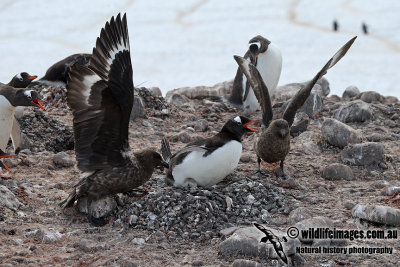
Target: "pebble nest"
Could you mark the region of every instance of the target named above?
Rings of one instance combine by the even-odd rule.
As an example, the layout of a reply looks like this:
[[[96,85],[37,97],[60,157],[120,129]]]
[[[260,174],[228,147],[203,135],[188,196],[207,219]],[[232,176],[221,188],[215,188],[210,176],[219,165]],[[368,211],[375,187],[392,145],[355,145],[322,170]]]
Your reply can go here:
[[[196,240],[201,242],[221,236],[220,230],[238,225],[249,224],[254,222],[267,223],[277,214],[282,215],[288,215],[293,208],[289,203],[289,198],[285,197],[282,188],[276,187],[269,182],[269,178],[254,180],[246,179],[244,175],[236,173],[228,177],[234,177],[234,181],[228,180],[223,184],[216,185],[211,188],[183,188],[167,187],[160,183],[156,186],[162,188],[156,189],[152,188],[154,191],[128,204],[117,212],[117,219],[122,221],[137,229],[157,230],[161,231],[169,237]]]
[[[42,111],[37,109],[33,109],[33,110],[19,119],[18,120],[21,131],[23,133],[28,137],[31,144],[31,150],[35,152],[47,150],[57,153],[62,151],[74,149],[74,141],[72,127],[66,125],[62,122],[54,118],[51,118],[45,115]]]

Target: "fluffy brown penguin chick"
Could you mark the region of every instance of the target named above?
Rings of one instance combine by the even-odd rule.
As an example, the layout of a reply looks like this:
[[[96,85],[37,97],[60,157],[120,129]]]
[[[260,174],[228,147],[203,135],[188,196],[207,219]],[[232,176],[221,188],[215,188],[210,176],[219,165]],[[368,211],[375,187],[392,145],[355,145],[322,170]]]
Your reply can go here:
[[[303,106],[311,91],[316,82],[326,74],[328,69],[334,66],[347,52],[357,37],[354,37],[338,50],[335,54],[317,74],[314,78],[307,83],[305,87],[299,90],[291,100],[284,112],[282,119],[272,120],[273,116],[272,107],[268,89],[256,67],[250,61],[238,56],[234,56],[241,70],[245,75],[250,84],[253,89],[262,109],[262,116],[263,130],[259,132],[254,145],[254,149],[258,158],[258,173],[262,175],[260,166],[261,160],[270,163],[280,162],[280,166],[284,177],[283,164],[286,156],[290,149],[290,128],[294,120],[295,115],[298,109]]]
[[[97,226],[105,225],[105,219],[92,217],[90,209],[92,201],[106,196],[129,191],[145,183],[151,176],[155,168],[164,165],[161,156],[155,151],[147,150],[137,153],[132,153],[129,146],[128,135],[129,123],[134,97],[133,73],[131,61],[126,15],[121,19],[120,13],[116,18],[112,17],[102,30],[97,41],[88,66],[76,64],[71,67],[67,84],[67,102],[73,113],[73,124],[75,143],[75,150],[78,168],[84,172],[82,180],[77,184],[67,199],[61,202],[60,206],[64,208],[72,206],[76,200],[84,196],[88,196],[88,218],[90,222]]]

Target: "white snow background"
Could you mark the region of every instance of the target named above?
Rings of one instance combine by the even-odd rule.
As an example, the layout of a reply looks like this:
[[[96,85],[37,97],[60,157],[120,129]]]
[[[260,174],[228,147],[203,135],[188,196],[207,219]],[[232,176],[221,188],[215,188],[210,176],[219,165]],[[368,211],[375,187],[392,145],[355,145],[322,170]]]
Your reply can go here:
[[[400,96],[400,0],[349,0],[345,1],[323,0],[189,0],[134,0],[116,1],[104,0],[92,1],[40,0],[36,1],[0,0],[0,82],[8,82],[15,73],[23,71],[42,76],[51,65],[69,55],[83,52],[90,53],[100,32],[106,21],[119,12],[127,12],[135,86],[160,87],[164,95],[168,90],[186,86],[211,85],[234,78],[237,66],[233,58],[233,54],[244,55],[249,39],[260,33],[280,47],[284,61],[279,85],[304,81],[312,78],[331,56],[351,37],[358,34],[358,38],[348,53],[326,76],[330,82],[331,93],[340,95],[348,85],[357,85],[361,91],[373,90],[385,95]],[[361,31],[362,20],[369,26],[370,35],[363,35]],[[339,32],[332,32],[332,22],[336,18],[339,24]]]

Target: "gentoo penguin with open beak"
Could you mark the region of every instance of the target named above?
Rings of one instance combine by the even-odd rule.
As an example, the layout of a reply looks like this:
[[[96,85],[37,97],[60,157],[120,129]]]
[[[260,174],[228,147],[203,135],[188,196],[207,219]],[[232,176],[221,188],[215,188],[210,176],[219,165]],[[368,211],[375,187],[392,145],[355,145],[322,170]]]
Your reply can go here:
[[[67,57],[57,62],[48,68],[44,76],[38,80],[30,84],[29,87],[32,87],[39,84],[43,84],[53,86],[64,86],[66,85],[69,72],[71,66],[75,64],[79,64],[84,66],[88,66],[91,55],[89,54],[74,54]]]
[[[91,211],[91,204],[93,200],[97,200],[109,195],[127,192],[143,184],[150,179],[155,168],[169,165],[162,161],[161,155],[151,150],[145,150],[134,153],[130,150],[128,137],[130,117],[134,99],[134,87],[127,22],[125,14],[122,18],[119,13],[116,18],[112,17],[102,30],[96,44],[88,67],[77,64],[71,67],[67,84],[67,103],[72,110],[75,145],[75,150],[78,168],[84,172],[82,178],[65,200],[60,203],[61,208],[71,207],[80,198],[87,197],[88,217],[89,221],[95,225],[100,226],[105,224],[104,218],[93,218]]]
[[[37,76],[35,75],[30,75],[29,73],[25,72],[21,72],[14,76],[8,84],[9,85],[15,88],[26,88],[33,80],[37,78]]]
[[[218,134],[209,138],[199,140],[189,144],[184,148],[173,155],[171,155],[168,141],[165,137],[162,142],[162,152],[164,160],[169,163],[169,169],[166,178],[167,185],[184,186],[211,186],[216,184],[222,180],[236,169],[242,153],[242,147],[241,138],[247,132],[257,132],[257,130],[250,128],[249,124],[253,122],[242,116],[237,116],[226,123]]]
[[[11,134],[12,141],[15,149],[15,153],[18,153],[20,149],[22,146],[22,140],[20,128],[16,119],[17,118],[21,118],[23,115],[24,111],[24,107],[22,106],[17,106],[14,113],[14,117],[12,129]],[[26,88],[33,80],[37,78],[37,76],[35,75],[30,75],[30,74],[26,72],[22,72],[15,75],[8,84],[8,85],[13,87],[16,88]]]
[[[15,88],[11,86],[7,85],[0,85],[0,144],[0,149],[5,150],[12,131],[13,126],[15,119],[14,114],[16,107],[21,106],[36,106],[44,110],[41,99],[36,91],[27,89],[19,88]]]
[[[272,106],[268,89],[258,69],[250,61],[238,56],[234,56],[241,70],[246,76],[253,89],[262,109],[262,116],[263,128],[258,135],[254,144],[254,149],[258,158],[258,173],[262,174],[260,164],[262,160],[269,163],[274,163],[280,161],[280,165],[284,177],[283,166],[284,160],[290,149],[290,128],[294,120],[297,110],[302,107],[304,103],[310,94],[312,88],[319,79],[345,55],[357,37],[354,37],[343,46],[336,53],[317,74],[313,79],[306,84],[306,86],[299,90],[291,100],[283,114],[283,118],[273,120]]]
[[[7,171],[11,171],[10,170],[1,160],[1,159],[9,157],[14,157],[15,155],[6,154],[1,148],[0,150],[0,170],[2,169],[6,169]]]
[[[257,68],[266,84],[269,91],[269,95],[272,97],[276,88],[280,77],[282,66],[282,57],[281,52],[278,47],[262,36],[258,35],[249,41],[249,48],[245,55],[245,59],[250,59],[251,63]],[[255,111],[260,107],[253,90],[248,82],[246,77],[240,69],[238,68],[233,85],[232,93],[229,99],[230,102],[250,111]]]

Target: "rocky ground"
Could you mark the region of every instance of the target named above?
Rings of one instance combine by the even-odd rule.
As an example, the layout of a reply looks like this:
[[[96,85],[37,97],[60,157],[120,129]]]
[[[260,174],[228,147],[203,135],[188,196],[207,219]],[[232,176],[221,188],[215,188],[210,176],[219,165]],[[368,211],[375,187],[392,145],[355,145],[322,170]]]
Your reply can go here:
[[[262,164],[266,177],[255,176],[256,158],[252,146],[255,135],[248,134],[243,141],[243,154],[238,168],[221,183],[209,188],[175,188],[164,185],[164,171],[156,171],[150,181],[137,190],[108,199],[99,211],[109,213],[106,226],[97,228],[88,224],[82,205],[63,211],[57,205],[79,180],[79,171],[75,166],[71,115],[65,104],[65,93],[61,87],[41,90],[48,103],[47,111],[28,109],[19,121],[23,132],[27,137],[26,148],[16,157],[4,161],[13,170],[0,179],[0,266],[30,265],[35,266],[216,266],[284,266],[275,253],[271,245],[259,243],[264,235],[251,224],[255,222],[263,224],[279,237],[286,236],[287,229],[294,225],[300,229],[320,226],[341,229],[400,229],[400,185],[399,180],[400,156],[400,102],[392,97],[384,97],[374,92],[359,92],[356,87],[348,87],[342,97],[329,95],[329,85],[326,80],[317,85],[313,93],[297,117],[292,133],[291,150],[286,160],[285,170],[290,179],[279,178],[279,168],[273,165]],[[137,88],[135,106],[130,127],[130,145],[135,150],[150,148],[159,150],[162,136],[168,137],[174,152],[196,138],[213,136],[226,121],[240,114],[256,119],[261,118],[260,112],[249,114],[219,100],[219,96],[229,92],[231,82],[226,82],[211,88],[182,88],[169,93],[164,100],[157,89]],[[282,243],[291,266],[397,266],[400,247],[398,240],[300,240],[296,238]],[[371,247],[392,247],[394,254],[318,254],[296,253],[295,246]],[[275,99],[274,112],[277,117],[282,113],[285,103],[302,84],[292,84],[281,88]]]

